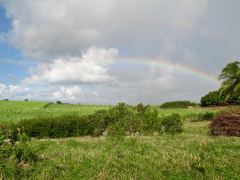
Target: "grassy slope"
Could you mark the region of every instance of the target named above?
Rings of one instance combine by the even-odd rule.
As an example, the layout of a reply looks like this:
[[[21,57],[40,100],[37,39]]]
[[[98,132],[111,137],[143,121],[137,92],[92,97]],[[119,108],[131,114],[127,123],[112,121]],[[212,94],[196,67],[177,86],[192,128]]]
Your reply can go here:
[[[240,138],[228,137],[221,137],[215,138],[208,135],[208,122],[191,122],[185,121],[185,128],[184,133],[175,136],[167,135],[144,137],[128,137],[122,142],[114,142],[101,138],[92,138],[88,137],[47,140],[33,140],[31,144],[32,148],[38,151],[43,159],[32,165],[32,169],[26,176],[33,179],[52,179],[53,176],[57,179],[88,179],[92,178],[107,179],[128,179],[132,178],[137,179],[162,179],[171,177],[175,177],[187,179],[223,179],[238,178],[240,175]],[[105,106],[87,106],[65,105],[51,105],[47,108],[42,108],[48,103],[40,102],[6,102],[0,101],[0,121],[16,121],[22,119],[29,119],[40,116],[57,116],[66,113],[78,113],[79,115],[92,113],[97,110],[108,108]],[[219,109],[213,108],[195,108],[193,109],[187,109],[159,110],[160,115],[164,115],[177,112],[186,117],[190,114],[194,114],[207,111],[216,111]]]

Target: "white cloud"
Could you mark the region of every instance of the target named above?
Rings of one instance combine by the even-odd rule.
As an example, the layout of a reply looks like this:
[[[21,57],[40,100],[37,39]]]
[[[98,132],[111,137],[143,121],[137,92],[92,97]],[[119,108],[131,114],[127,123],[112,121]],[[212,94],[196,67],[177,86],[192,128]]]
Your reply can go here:
[[[114,103],[118,101],[157,103],[161,101],[176,99],[197,99],[210,90],[218,89],[217,85],[208,83],[194,76],[190,76],[171,68],[161,67],[152,67],[145,64],[143,65],[118,63],[121,58],[130,57],[141,57],[145,59],[157,57],[166,57],[168,62],[191,66],[210,73],[217,74],[224,65],[233,57],[239,57],[239,30],[238,15],[239,0],[234,0],[227,2],[222,0],[113,0],[4,0],[0,0],[6,8],[8,15],[13,20],[12,29],[8,36],[10,43],[21,50],[27,59],[38,60],[36,67],[31,69],[30,74],[24,81],[38,86],[29,93],[33,99],[59,99],[64,98],[82,102]],[[79,93],[71,96],[68,90],[75,87],[81,88]],[[118,49],[107,49],[112,46]]]
[[[185,40],[195,29],[197,24],[204,14],[208,1],[209,0],[155,0],[151,1],[147,0],[90,0],[33,0],[1,0],[7,11],[8,16],[13,20],[12,26],[13,28],[10,34],[10,39],[13,45],[21,49],[29,57],[44,61],[53,59],[68,55],[69,56],[79,56],[83,50],[92,46],[102,47],[117,46],[122,48],[121,51],[132,51],[132,53],[158,55],[159,51],[164,51],[171,52]]]
[[[23,93],[25,93],[29,91],[30,90],[26,87],[22,87],[18,85],[8,85],[1,83],[0,84],[0,98],[8,98],[15,97]]]
[[[61,59],[55,59],[52,63],[46,64],[40,64],[35,70],[33,69],[30,77],[24,80],[25,83],[37,83],[41,82],[56,83],[96,83],[109,81],[111,78],[108,73],[108,66],[113,63],[118,53],[118,50],[113,48],[109,49],[104,49],[90,48],[87,52],[83,53],[82,57],[69,57]]]
[[[53,92],[52,96],[54,97],[52,98],[61,99],[73,100],[75,99],[79,96],[81,92],[81,88],[77,86],[71,87],[67,87],[61,86],[60,89],[55,92]]]

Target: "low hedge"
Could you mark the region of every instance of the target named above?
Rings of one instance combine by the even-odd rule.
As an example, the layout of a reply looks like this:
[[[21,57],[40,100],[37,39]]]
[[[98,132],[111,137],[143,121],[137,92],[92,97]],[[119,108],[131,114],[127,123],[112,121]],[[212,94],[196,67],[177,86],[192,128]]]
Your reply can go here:
[[[82,136],[89,135],[92,130],[90,126],[90,124],[87,117],[85,116],[80,117],[76,115],[72,114],[74,115],[65,115],[57,117],[42,117],[34,119],[28,120],[24,120],[20,121],[16,124],[12,125],[12,129],[17,130],[15,129],[19,128],[31,137],[44,138],[50,137],[52,138],[67,137],[78,136]]]

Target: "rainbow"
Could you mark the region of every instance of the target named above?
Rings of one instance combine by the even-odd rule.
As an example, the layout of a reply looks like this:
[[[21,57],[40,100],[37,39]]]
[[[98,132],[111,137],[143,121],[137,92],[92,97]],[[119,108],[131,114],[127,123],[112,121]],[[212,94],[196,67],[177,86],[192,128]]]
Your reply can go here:
[[[217,83],[219,84],[218,78],[216,76],[199,69],[181,64],[173,63],[169,61],[161,59],[153,59],[135,58],[124,58],[120,60],[120,62],[129,64],[137,64],[150,65],[163,67],[172,68],[176,69],[176,70],[202,79],[213,83]]]

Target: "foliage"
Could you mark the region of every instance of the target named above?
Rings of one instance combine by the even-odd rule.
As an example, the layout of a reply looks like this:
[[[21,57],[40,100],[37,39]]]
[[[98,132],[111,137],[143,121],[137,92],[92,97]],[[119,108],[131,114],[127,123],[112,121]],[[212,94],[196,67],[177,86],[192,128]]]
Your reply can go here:
[[[198,115],[194,118],[193,118],[189,121],[193,122],[204,121],[208,121],[212,120],[215,116],[215,113],[213,112],[201,112],[203,113],[198,113]]]
[[[196,106],[196,103],[195,103],[188,101],[174,101],[172,102],[166,102],[161,105],[160,104],[160,108],[165,109],[174,108],[172,109],[177,108],[187,108],[191,106]]]
[[[60,101],[56,101],[56,104],[62,104],[62,102]]]
[[[219,80],[222,80],[222,84],[220,90],[220,95],[222,94],[226,94],[226,96],[225,101],[229,100],[231,97],[236,96],[239,98],[240,94],[240,63],[239,61],[235,61],[235,62],[230,63],[225,66],[227,67],[224,67],[220,75],[219,76]]]
[[[214,91],[210,92],[206,95],[201,98],[201,106],[203,107],[212,106],[216,106],[230,104],[240,104],[240,63],[239,61],[235,61],[226,65],[219,76],[219,80],[223,81],[222,82],[220,89],[218,91]]]
[[[70,115],[64,115],[57,117],[42,117],[30,120],[25,120],[19,121],[19,122],[12,125],[12,129],[21,128],[27,135],[31,137],[44,138],[50,137],[53,138],[66,137],[81,136],[88,135],[92,132],[92,128],[89,126],[91,125],[88,120],[89,119],[85,116],[81,116],[81,117],[77,116],[74,114]]]
[[[236,94],[232,95],[232,96],[227,98],[227,100],[226,101],[227,94],[224,93],[226,92],[222,92],[222,94],[220,94],[220,91],[212,91],[210,92],[206,95],[201,98],[201,105],[202,107],[215,106],[227,105],[229,104],[233,105],[240,104],[240,99],[238,95]]]
[[[181,119],[180,115],[175,113],[176,114],[173,114],[164,118],[163,117],[162,123],[163,127],[165,131],[166,132],[170,132],[168,133],[174,134],[183,132],[183,121]]]
[[[205,112],[207,113],[202,113],[198,115],[198,119],[201,120],[212,120],[214,118],[215,114],[212,112]]]
[[[6,127],[2,125],[0,127],[0,178],[8,177],[8,178],[12,177],[16,177],[16,176],[21,174],[23,170],[21,165],[28,164],[26,163],[34,162],[37,160],[37,156],[35,152],[30,149],[29,144],[30,140],[28,137],[25,133],[21,133],[20,129],[18,129],[17,137],[15,139],[13,133]]]
[[[203,107],[212,106],[216,106],[220,105],[224,103],[224,97],[221,97],[219,91],[213,91],[211,92],[210,92],[206,95],[201,98],[201,106]]]

